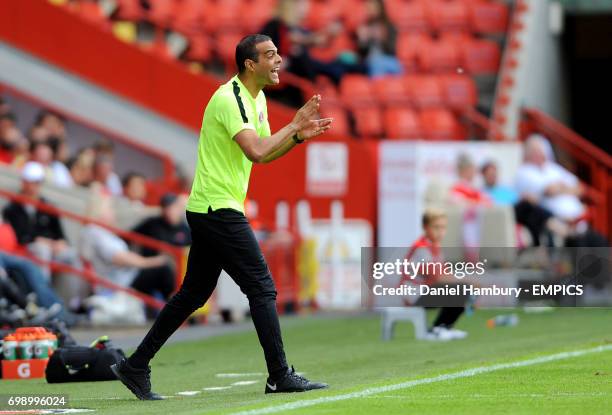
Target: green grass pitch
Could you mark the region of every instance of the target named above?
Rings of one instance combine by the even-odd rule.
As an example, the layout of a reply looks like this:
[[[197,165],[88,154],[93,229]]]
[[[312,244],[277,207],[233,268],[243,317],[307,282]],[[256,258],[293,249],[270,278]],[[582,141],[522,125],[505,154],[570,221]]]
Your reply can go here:
[[[533,314],[519,313],[521,320],[517,327],[486,328],[485,321],[492,316],[510,310],[479,310],[472,316],[462,318],[458,327],[471,333],[467,340],[444,343],[416,342],[409,323],[399,323],[395,339],[390,342],[380,342],[380,322],[376,316],[332,318],[285,318],[282,323],[289,362],[308,377],[330,383],[331,388],[324,391],[285,395],[263,395],[265,374],[235,378],[216,377],[220,373],[265,373],[263,357],[254,332],[227,335],[201,341],[172,344],[163,349],[152,363],[154,390],[172,398],[158,402],[138,402],[119,382],[106,382],[47,385],[44,380],[0,381],[0,394],[69,394],[70,407],[94,409],[93,414],[227,414],[264,408],[274,408],[284,404],[342,395],[367,389],[502,363],[520,361],[562,352],[587,349],[612,343],[612,309],[559,309],[549,313]],[[413,387],[328,402],[323,400],[315,405],[290,410],[277,408],[275,413],[312,414],[570,414],[612,414],[612,349],[600,352],[530,365],[417,385]],[[256,383],[208,392],[202,388],[226,386],[249,379]],[[177,396],[180,391],[198,391],[195,396]]]

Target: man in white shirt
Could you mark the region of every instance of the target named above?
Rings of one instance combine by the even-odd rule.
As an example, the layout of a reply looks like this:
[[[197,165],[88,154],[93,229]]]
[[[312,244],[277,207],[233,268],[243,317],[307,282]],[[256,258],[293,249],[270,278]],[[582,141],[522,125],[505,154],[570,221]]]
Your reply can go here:
[[[574,222],[580,219],[585,213],[585,208],[579,198],[582,193],[582,188],[576,176],[546,156],[546,140],[542,135],[534,134],[526,140],[524,148],[524,162],[517,171],[516,188],[522,197],[547,209],[556,217],[567,222]]]

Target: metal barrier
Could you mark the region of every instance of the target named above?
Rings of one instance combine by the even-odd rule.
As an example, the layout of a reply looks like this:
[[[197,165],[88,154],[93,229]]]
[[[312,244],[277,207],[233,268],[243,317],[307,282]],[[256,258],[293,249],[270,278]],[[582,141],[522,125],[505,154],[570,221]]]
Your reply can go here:
[[[61,209],[34,199],[2,189],[0,189],[0,196],[15,202],[32,205],[39,211],[52,215],[65,218],[76,221],[84,225],[91,224],[95,224],[112,232],[124,239],[145,247],[153,249],[169,255],[174,259],[176,275],[176,287],[178,288],[182,280],[183,268],[183,249],[151,238],[140,234],[123,230],[109,225],[103,222]],[[79,269],[55,262],[48,263],[29,257],[42,265],[48,265],[53,268],[73,274],[95,285],[102,285],[111,289],[125,292],[140,299],[148,305],[157,308],[162,308],[164,303],[150,296],[138,292],[130,288],[122,287],[86,269]]]

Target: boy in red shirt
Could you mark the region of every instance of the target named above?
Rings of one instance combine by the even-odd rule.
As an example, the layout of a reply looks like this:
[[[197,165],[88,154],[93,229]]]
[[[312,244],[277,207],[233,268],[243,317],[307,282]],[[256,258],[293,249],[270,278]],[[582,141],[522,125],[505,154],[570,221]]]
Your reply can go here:
[[[428,340],[443,341],[466,338],[468,333],[453,328],[453,326],[465,310],[464,306],[468,297],[461,295],[451,297],[436,295],[422,295],[411,305],[429,308],[441,308],[426,339]],[[445,212],[439,209],[430,208],[423,213],[422,223],[424,234],[413,243],[405,259],[414,263],[423,262],[427,264],[438,263],[443,263],[443,256],[441,251],[440,244],[445,235],[447,227],[447,217]],[[421,272],[412,282],[420,284],[426,284],[432,286],[457,285],[457,280],[452,276],[427,272]],[[405,283],[408,278],[404,278],[401,283]],[[437,267],[428,267],[430,271]],[[442,303],[449,306],[440,307]]]

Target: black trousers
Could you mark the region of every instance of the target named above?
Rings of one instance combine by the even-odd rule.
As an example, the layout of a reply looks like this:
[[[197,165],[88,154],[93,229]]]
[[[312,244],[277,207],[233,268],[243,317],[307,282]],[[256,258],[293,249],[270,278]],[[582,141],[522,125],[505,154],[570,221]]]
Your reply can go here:
[[[276,306],[276,298],[277,294],[273,280],[258,243],[246,218],[242,213],[231,209],[219,209],[215,211],[209,210],[207,214],[187,212],[187,219],[192,235],[192,244],[188,259],[186,274],[180,289],[168,302],[130,360],[149,361],[178,327],[197,309],[205,304],[216,287],[219,275],[222,269],[228,273],[248,298],[251,314],[259,340],[264,352],[267,368],[271,378],[278,379],[286,373],[288,368],[285,356]]]
[[[172,268],[167,265],[151,268],[141,269],[132,283],[131,287],[141,292],[149,295],[153,295],[157,293],[161,294],[166,301],[169,298],[174,290],[175,282],[175,275]]]
[[[415,305],[430,309],[433,308],[439,308],[438,314],[431,327],[437,327],[442,326],[448,328],[452,328],[456,322],[465,311],[465,305],[469,300],[468,296],[460,295],[455,296],[433,295],[426,296],[422,296],[416,301]],[[459,286],[462,284],[434,284],[434,287],[440,287],[444,285],[452,285]]]

